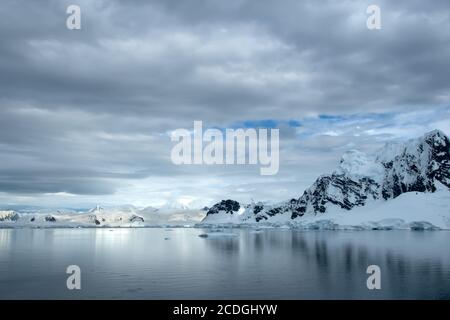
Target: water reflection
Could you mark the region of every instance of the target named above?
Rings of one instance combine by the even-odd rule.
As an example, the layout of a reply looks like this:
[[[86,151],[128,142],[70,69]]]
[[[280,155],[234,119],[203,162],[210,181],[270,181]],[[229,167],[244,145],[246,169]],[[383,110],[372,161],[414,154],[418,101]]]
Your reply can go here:
[[[0,250],[6,250],[10,247],[11,243],[11,239],[13,232],[13,230],[9,229],[5,229],[0,231]]]
[[[359,232],[275,230],[248,230],[240,229],[218,232],[213,236],[201,239],[198,235],[212,230],[186,229],[36,229],[0,230],[0,298],[165,298],[188,299],[293,298],[399,298],[450,299],[450,252],[446,249],[450,236],[449,232],[427,232],[393,231]],[[78,264],[83,270],[83,291],[71,292],[65,289],[65,268],[70,264]],[[369,291],[366,287],[366,267],[372,264],[379,265],[382,271],[382,291]]]
[[[217,238],[205,240],[211,255],[222,255],[224,248],[245,251],[247,260],[253,257],[261,264],[275,273],[280,269],[278,263],[288,256],[291,268],[283,268],[295,279],[301,279],[305,283],[312,279],[316,282],[313,289],[322,288],[329,291],[319,293],[318,297],[347,298],[437,298],[450,297],[450,254],[444,251],[450,234],[446,232],[437,232],[431,233],[402,231],[372,232],[296,231],[267,230],[257,233],[239,230],[234,231],[240,234],[239,239]],[[380,265],[382,272],[382,284],[385,289],[380,292],[368,291],[364,284],[367,278],[366,269],[371,264]],[[297,290],[298,296],[316,298],[316,296],[303,295],[297,288],[293,288],[292,296]]]

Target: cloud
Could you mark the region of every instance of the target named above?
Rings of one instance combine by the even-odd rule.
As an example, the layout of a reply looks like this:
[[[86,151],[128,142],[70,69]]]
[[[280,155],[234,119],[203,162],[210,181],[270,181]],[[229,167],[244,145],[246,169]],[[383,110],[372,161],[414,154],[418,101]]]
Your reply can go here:
[[[1,201],[55,202],[57,198],[61,203],[112,202],[149,204],[175,197],[197,197],[210,203],[223,197],[232,197],[280,200],[300,194],[319,174],[332,169],[341,153],[349,147],[372,151],[389,139],[408,139],[435,127],[449,132],[450,73],[449,68],[450,45],[448,1],[375,1],[382,9],[382,30],[369,32],[366,27],[366,7],[374,1],[285,1],[281,4],[271,0],[205,1],[77,1],[82,11],[82,30],[67,30],[65,9],[72,1],[42,1],[4,0],[0,5],[0,181]],[[205,126],[223,128],[260,126],[279,127],[282,151],[280,172],[274,180],[258,176],[258,167],[210,167],[174,166],[170,161],[171,143],[166,133],[178,128],[192,128],[194,120],[202,120]]]

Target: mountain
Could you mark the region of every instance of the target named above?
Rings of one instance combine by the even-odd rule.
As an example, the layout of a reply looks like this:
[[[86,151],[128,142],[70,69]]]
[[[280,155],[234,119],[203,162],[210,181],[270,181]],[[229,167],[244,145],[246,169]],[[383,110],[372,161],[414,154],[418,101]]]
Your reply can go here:
[[[20,217],[16,212],[11,210],[6,210],[8,211],[0,211],[0,221],[17,221]]]
[[[183,211],[200,210],[204,208],[203,201],[200,199],[195,200],[193,199],[175,199],[167,202],[160,207],[159,206],[159,211],[168,212]]]
[[[0,211],[0,228],[29,227],[35,228],[68,227],[109,227],[107,228],[122,227],[171,226],[171,227],[192,226],[202,220],[206,213],[200,209],[180,209],[176,210],[172,209],[162,210],[151,207],[140,209],[130,205],[124,205],[122,206],[113,206],[105,207],[97,206],[89,210],[78,212],[59,210],[44,210],[17,212],[12,210]]]
[[[390,143],[371,155],[354,150],[346,152],[342,157],[336,169],[330,174],[320,176],[298,199],[294,199],[275,205],[268,205],[261,203],[255,203],[248,205],[243,205],[233,200],[225,200],[213,206],[208,212],[202,223],[242,223],[275,222],[294,222],[320,217],[327,217],[327,213],[346,212],[376,202],[382,203],[391,201],[404,194],[412,192],[423,193],[435,193],[439,188],[446,197],[450,187],[450,140],[444,133],[438,130],[434,130],[417,139],[410,140],[404,143]],[[446,211],[450,212],[450,203]],[[424,220],[427,213],[423,212]]]
[[[167,202],[159,208],[159,210],[164,211],[177,211],[190,210],[191,208],[189,204],[174,200],[175,201],[171,201]]]

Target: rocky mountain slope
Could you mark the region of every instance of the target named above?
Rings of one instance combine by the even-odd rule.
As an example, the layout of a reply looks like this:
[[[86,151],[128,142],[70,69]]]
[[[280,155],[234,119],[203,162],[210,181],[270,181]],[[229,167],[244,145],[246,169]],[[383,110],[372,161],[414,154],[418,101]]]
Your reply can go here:
[[[330,174],[320,176],[298,199],[294,199],[275,205],[268,205],[261,203],[255,203],[248,205],[244,205],[232,200],[225,200],[215,205],[208,211],[203,223],[237,223],[282,222],[298,221],[310,217],[326,217],[329,212],[353,210],[358,207],[363,207],[373,202],[384,202],[391,201],[403,194],[411,192],[428,193],[433,193],[440,189],[447,193],[450,189],[450,140],[443,132],[436,130],[402,144],[390,143],[374,154],[370,155],[354,150],[345,153],[335,171]],[[427,213],[423,212],[424,220]],[[446,210],[450,212],[450,205]]]

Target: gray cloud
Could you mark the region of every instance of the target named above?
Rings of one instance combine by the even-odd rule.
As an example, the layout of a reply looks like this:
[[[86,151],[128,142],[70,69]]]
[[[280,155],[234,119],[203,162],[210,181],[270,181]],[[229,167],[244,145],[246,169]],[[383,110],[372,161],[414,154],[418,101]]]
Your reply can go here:
[[[333,167],[342,151],[355,147],[370,151],[389,139],[405,139],[434,125],[448,131],[450,84],[449,1],[375,1],[382,9],[382,30],[369,32],[366,27],[366,7],[374,1],[306,1],[286,0],[281,3],[276,1],[76,1],[82,8],[82,30],[67,31],[65,8],[74,1],[42,1],[36,2],[4,0],[0,5],[0,190],[6,200],[25,195],[35,199],[45,194],[63,193],[82,195],[66,201],[85,201],[90,196],[105,195],[104,201],[133,201],[144,203],[186,195],[213,201],[224,196],[248,198],[282,198],[299,194],[319,174]],[[167,132],[180,127],[192,128],[192,120],[203,120],[206,126],[228,127],[241,120],[299,120],[301,128],[282,127],[282,161],[279,175],[274,181],[257,175],[258,167],[175,167],[169,160],[171,145]],[[350,117],[332,123],[316,117],[321,114]],[[433,111],[420,126],[420,116],[424,109]],[[408,115],[409,121],[400,120],[401,115]],[[271,184],[271,192],[261,187]]]

